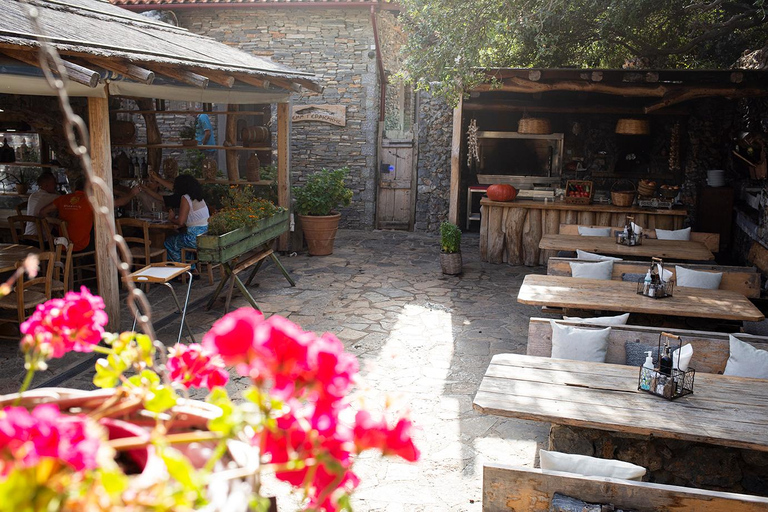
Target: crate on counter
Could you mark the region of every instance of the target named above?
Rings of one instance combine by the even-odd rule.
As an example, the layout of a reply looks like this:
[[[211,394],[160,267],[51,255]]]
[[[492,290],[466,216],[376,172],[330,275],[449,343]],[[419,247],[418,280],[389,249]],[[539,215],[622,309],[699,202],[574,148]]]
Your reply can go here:
[[[568,180],[566,184],[564,200],[566,203],[579,204],[591,204],[594,193],[594,189],[593,182],[589,180]]]

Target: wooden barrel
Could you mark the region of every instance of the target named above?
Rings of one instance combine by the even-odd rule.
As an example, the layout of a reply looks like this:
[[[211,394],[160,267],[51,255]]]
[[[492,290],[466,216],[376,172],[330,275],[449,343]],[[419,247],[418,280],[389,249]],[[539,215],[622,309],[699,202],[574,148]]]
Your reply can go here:
[[[135,141],[136,133],[136,128],[134,123],[130,121],[115,120],[110,122],[110,136],[112,143],[119,144],[131,143]]]
[[[247,181],[254,182],[260,181],[260,161],[255,153],[248,158],[247,162],[246,173],[246,177]]]
[[[259,143],[267,141],[269,138],[269,128],[262,126],[249,126],[241,129],[241,138],[244,144],[249,143]]]

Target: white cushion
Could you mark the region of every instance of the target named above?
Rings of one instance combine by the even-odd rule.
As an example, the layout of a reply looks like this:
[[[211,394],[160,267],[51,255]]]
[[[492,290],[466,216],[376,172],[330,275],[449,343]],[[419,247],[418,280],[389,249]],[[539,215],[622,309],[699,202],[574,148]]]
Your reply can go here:
[[[656,235],[658,239],[663,240],[690,240],[691,227],[678,230],[672,230],[656,229]]]
[[[612,227],[596,227],[578,226],[578,231],[579,235],[584,236],[609,237],[613,236],[612,235]]]
[[[676,285],[682,287],[686,287],[708,289],[718,289],[722,278],[722,273],[701,271],[692,270],[681,266],[675,266],[676,281]]]
[[[612,276],[613,266],[613,260],[606,260],[606,261],[582,263],[578,262],[570,262],[572,277],[577,278],[597,279],[606,280],[610,280]]]
[[[564,453],[544,450],[540,450],[540,466],[542,470],[566,472],[587,476],[604,477],[609,477],[628,480],[635,480],[640,481],[646,473],[646,469],[641,466],[622,461],[609,459],[602,459],[588,456]]]
[[[560,325],[551,320],[552,336],[552,358],[596,362],[605,362],[608,339],[611,328],[597,329],[587,329]]]
[[[592,324],[597,325],[626,325],[629,317],[629,313],[625,313],[617,316],[607,316],[587,318],[563,316],[563,320],[575,322]]]
[[[768,351],[756,349],[751,345],[740,340],[733,335],[729,335],[730,341],[730,354],[723,374],[740,377],[750,377],[755,378],[768,379]]]
[[[580,250],[577,249],[577,258],[581,260],[596,261],[605,261],[609,260],[614,261],[622,261],[622,258],[607,256]]]

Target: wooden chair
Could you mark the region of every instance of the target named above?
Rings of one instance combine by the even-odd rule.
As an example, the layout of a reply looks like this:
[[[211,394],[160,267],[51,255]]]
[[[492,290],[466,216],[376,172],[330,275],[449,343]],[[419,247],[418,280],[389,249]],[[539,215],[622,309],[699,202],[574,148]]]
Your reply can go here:
[[[8,221],[12,238],[14,244],[25,244],[45,249],[43,225],[41,219],[37,217],[24,215],[8,216]],[[37,231],[35,235],[29,235],[25,234],[27,223],[31,223],[35,225]]]
[[[53,273],[51,284],[51,291],[52,295],[62,296],[73,289],[72,276],[72,265],[73,243],[65,237],[59,236],[52,241],[55,248],[54,256]],[[35,291],[42,292],[44,287],[41,283],[32,287]]]
[[[200,273],[202,275],[202,266],[205,265],[209,282],[209,286],[213,284],[213,264],[206,262],[200,263],[197,257],[197,248],[188,248],[186,247],[181,249],[181,259],[182,263],[194,264]],[[182,283],[186,283],[186,274],[182,274]]]
[[[28,279],[23,275],[18,279],[12,292],[0,299],[0,309],[5,310],[17,309],[17,315],[16,320],[6,319],[19,324],[23,322],[27,317],[26,312],[33,309],[39,304],[51,299],[51,284],[54,266],[54,254],[51,252],[43,252],[38,255],[40,262],[40,267],[45,272],[40,272],[36,278]],[[38,285],[42,285],[42,291],[38,291],[33,288]],[[17,268],[24,264],[21,261],[17,263]]]
[[[149,235],[149,223],[141,220],[128,218],[121,218],[116,221],[117,231],[124,239],[128,245],[133,259],[133,268],[143,268],[154,261],[165,262],[167,259],[167,255],[164,247],[156,248],[151,248],[151,241]],[[123,229],[130,228],[129,232],[131,236],[127,236]],[[142,236],[133,236],[138,234],[139,232]]]
[[[74,250],[71,254],[70,275],[70,280],[69,289],[73,289],[75,282],[82,283],[87,281],[96,280],[96,265],[95,261],[96,255],[95,251],[88,251],[74,252]],[[57,218],[51,217],[47,217],[43,220],[43,224],[49,246],[49,250],[54,254],[56,251],[56,238],[61,237],[66,239],[68,243],[72,243],[71,239],[68,232],[67,222]],[[92,273],[92,277],[84,278],[84,272]]]
[[[17,213],[17,215],[26,215],[27,205],[28,207],[28,203],[29,202],[26,201],[19,203],[15,206],[15,210]]]

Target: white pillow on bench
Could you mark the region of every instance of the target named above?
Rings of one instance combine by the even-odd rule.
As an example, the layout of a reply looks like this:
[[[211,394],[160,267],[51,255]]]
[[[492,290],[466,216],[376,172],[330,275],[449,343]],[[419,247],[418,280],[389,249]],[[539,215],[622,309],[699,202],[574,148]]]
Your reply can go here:
[[[605,477],[641,481],[647,470],[641,466],[622,461],[610,459],[602,459],[588,456],[564,453],[544,450],[540,450],[540,466],[542,470],[566,472],[586,476]]]
[[[656,235],[659,240],[690,240],[691,228],[689,227],[684,229],[676,230],[672,230],[656,229]]]
[[[562,326],[551,320],[552,338],[552,346],[551,357],[557,359],[564,359],[593,362],[605,362],[609,335],[611,328],[597,329],[588,329],[569,326]]]
[[[722,277],[722,273],[692,270],[681,266],[675,266],[676,281],[676,285],[682,287],[686,287],[706,289],[718,289],[720,285]]]
[[[612,235],[612,227],[598,227],[578,226],[578,231],[579,235],[584,236],[609,237],[613,236]]]
[[[586,262],[582,263],[576,262],[569,262],[572,277],[577,278],[581,278],[607,280],[611,280],[613,269],[613,260],[605,260],[607,261],[593,262]]]
[[[615,316],[606,316],[586,318],[578,317],[573,317],[563,316],[563,320],[574,322],[585,323],[599,325],[626,325],[629,317],[629,312]]]
[[[607,256],[576,249],[578,259],[582,260],[591,261],[605,261],[609,260],[614,261],[622,261],[622,258]]]
[[[733,335],[729,335],[730,345],[730,354],[723,374],[732,376],[768,379],[768,351],[757,349],[751,345],[740,340]]]

